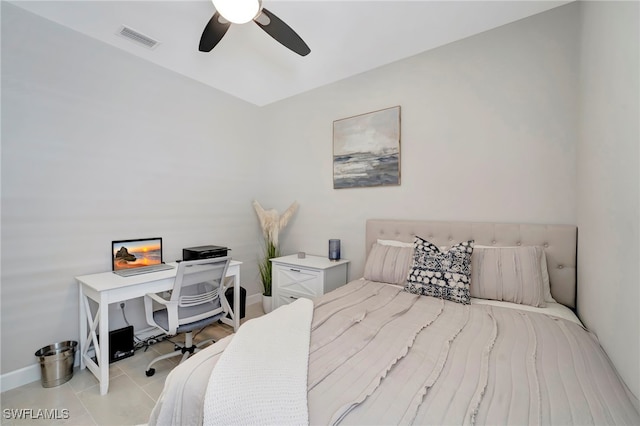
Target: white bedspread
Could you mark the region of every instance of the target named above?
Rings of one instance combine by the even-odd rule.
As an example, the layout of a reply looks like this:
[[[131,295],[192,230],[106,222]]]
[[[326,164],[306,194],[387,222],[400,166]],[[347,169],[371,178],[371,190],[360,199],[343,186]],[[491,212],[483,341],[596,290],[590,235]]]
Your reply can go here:
[[[307,299],[299,299],[293,303],[281,307],[270,314],[247,322],[242,325],[220,358],[212,372],[207,387],[203,412],[205,425],[243,424],[280,425],[300,425],[309,423],[307,404],[307,379],[311,320],[313,315],[313,302]]]

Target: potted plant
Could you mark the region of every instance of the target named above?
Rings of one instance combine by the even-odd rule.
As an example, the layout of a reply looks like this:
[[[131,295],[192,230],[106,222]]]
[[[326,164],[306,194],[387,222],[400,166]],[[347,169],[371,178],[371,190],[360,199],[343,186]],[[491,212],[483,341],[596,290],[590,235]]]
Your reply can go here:
[[[274,209],[266,210],[254,199],[253,205],[259,219],[263,234],[264,244],[263,257],[258,263],[261,281],[263,288],[263,309],[265,313],[269,313],[272,309],[272,262],[269,260],[280,256],[278,236],[280,230],[284,229],[290,219],[296,211],[299,203],[295,202],[281,215]]]
[[[272,292],[272,262],[269,260],[280,256],[279,249],[274,245],[272,241],[265,239],[264,253],[262,258],[259,262],[258,265],[263,291],[263,306],[265,313],[269,310],[268,307],[271,302]]]

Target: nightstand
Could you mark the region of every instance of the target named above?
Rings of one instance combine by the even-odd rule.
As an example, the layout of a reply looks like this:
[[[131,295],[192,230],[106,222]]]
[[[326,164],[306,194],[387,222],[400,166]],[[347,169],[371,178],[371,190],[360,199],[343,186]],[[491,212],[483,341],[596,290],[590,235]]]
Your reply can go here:
[[[336,261],[331,261],[325,257],[307,255],[304,259],[298,258],[297,254],[272,259],[272,282],[273,304],[274,309],[280,306],[290,303],[299,298],[306,298],[313,299],[347,283],[347,268],[349,261],[343,259]]]

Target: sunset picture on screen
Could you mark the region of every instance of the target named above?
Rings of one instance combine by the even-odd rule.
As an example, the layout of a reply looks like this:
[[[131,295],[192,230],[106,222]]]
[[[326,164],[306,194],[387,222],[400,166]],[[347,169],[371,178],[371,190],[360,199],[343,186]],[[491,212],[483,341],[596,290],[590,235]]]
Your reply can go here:
[[[144,241],[138,241],[124,242],[113,247],[114,266],[115,270],[133,268],[158,264],[162,263],[162,256],[160,240],[146,240]]]

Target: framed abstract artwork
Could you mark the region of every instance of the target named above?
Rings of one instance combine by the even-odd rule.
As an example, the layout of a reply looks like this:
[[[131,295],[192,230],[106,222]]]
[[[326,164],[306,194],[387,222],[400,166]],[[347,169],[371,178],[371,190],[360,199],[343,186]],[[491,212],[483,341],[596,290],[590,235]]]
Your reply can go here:
[[[334,121],[333,126],[333,177],[334,189],[400,185],[400,106],[393,107]]]

